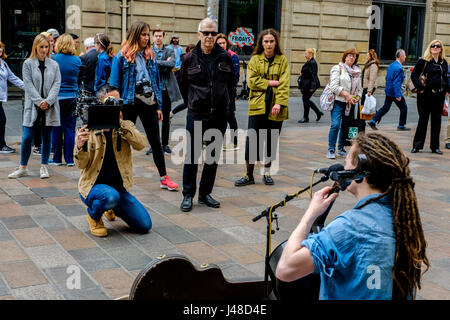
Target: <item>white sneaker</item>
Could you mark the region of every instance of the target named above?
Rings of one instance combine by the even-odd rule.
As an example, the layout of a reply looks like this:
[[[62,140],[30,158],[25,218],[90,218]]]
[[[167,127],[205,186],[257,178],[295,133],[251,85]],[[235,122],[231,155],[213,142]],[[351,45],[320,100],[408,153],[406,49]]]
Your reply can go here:
[[[48,171],[48,167],[46,166],[41,166],[40,169],[40,178],[42,179],[49,178],[50,176]]]
[[[9,179],[14,179],[26,176],[30,175],[29,174],[27,169],[22,167],[19,167],[17,170],[10,174],[8,176]]]
[[[339,156],[345,157],[347,156],[347,152],[343,149],[339,149],[337,153]]]
[[[332,149],[328,150],[327,154],[327,158],[330,159],[335,159],[336,157],[334,150],[330,150]]]

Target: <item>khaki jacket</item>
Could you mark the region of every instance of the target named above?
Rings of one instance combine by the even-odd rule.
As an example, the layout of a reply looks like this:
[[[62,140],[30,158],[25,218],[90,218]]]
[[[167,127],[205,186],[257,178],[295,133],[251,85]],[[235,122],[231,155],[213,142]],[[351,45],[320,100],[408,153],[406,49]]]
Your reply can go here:
[[[376,83],[378,75],[378,71],[379,71],[378,67],[375,63],[374,60],[373,62],[369,62],[364,68],[363,73],[363,81],[362,86],[363,84],[363,89],[367,88],[368,92],[372,92],[376,87]]]
[[[106,149],[106,139],[102,131],[91,131],[88,142],[88,151],[84,153],[83,148],[79,149],[75,143],[74,150],[74,161],[77,167],[82,170],[78,185],[78,189],[81,195],[86,199],[91,189],[94,185],[101,170]],[[113,129],[112,138],[114,152],[119,170],[123,181],[124,188],[128,191],[133,187],[133,178],[132,155],[131,147],[136,150],[142,150],[146,145],[146,139],[144,135],[138,131],[133,122],[126,120],[122,120],[120,126],[123,133],[120,152],[117,151],[117,131]]]
[[[248,87],[250,88],[249,99],[249,115],[260,115],[266,113],[266,106],[265,101],[266,91],[270,80],[278,80],[279,84],[278,87],[273,87],[273,97],[271,105],[278,104],[286,107],[282,107],[280,113],[276,116],[269,115],[269,120],[280,121],[287,120],[289,116],[288,111],[288,105],[290,81],[290,73],[289,64],[286,57],[283,55],[275,55],[275,58],[269,69],[269,62],[262,51],[261,54],[252,56],[247,69]]]

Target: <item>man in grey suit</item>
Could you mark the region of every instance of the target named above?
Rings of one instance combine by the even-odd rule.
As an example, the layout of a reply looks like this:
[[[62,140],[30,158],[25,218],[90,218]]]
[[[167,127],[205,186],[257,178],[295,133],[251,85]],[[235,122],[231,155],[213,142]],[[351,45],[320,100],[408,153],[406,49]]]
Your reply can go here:
[[[161,139],[163,150],[166,154],[171,154],[171,150],[168,145],[169,139],[171,103],[182,99],[182,97],[178,85],[178,83],[172,71],[176,63],[176,59],[174,51],[164,45],[165,32],[160,29],[155,29],[153,32],[153,49],[155,53],[162,85],[162,111],[163,115]],[[151,148],[148,153],[151,153]]]

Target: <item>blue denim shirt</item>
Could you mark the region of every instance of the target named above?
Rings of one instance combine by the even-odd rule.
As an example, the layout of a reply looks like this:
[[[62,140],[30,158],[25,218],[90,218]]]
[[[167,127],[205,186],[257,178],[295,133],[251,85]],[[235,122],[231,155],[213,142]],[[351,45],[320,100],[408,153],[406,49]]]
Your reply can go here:
[[[107,83],[110,76],[111,71],[111,67],[113,58],[111,58],[107,55],[105,51],[104,51],[98,55],[98,59],[95,71],[95,80],[94,89],[96,93],[101,87]]]
[[[338,216],[334,220],[318,233],[309,236],[301,245],[309,249],[313,258],[315,269],[314,273],[320,273],[321,283],[319,299],[324,300],[349,300],[360,299],[365,300],[382,299],[392,299],[393,280],[392,276],[395,254],[395,241],[394,224],[392,214],[392,204],[386,196],[359,209],[354,209],[367,200],[380,194],[373,194],[363,198],[351,209]]]
[[[180,68],[182,63],[181,58],[182,53],[183,55],[183,50],[181,46],[179,44],[175,50],[174,46],[171,44],[167,46],[167,48],[171,48],[175,53],[176,58],[176,62],[174,68]]]
[[[7,100],[7,82],[9,81],[14,85],[24,90],[24,85],[22,80],[21,79],[14,75],[6,63],[0,57],[0,102],[6,102]]]
[[[120,51],[113,59],[109,84],[118,89],[121,97],[124,101],[124,104],[134,104],[136,78],[137,74],[136,63],[127,62]],[[161,85],[157,63],[151,59],[146,62],[148,72],[150,76],[150,81],[158,102],[157,104],[159,109],[161,110],[162,102],[162,94]]]

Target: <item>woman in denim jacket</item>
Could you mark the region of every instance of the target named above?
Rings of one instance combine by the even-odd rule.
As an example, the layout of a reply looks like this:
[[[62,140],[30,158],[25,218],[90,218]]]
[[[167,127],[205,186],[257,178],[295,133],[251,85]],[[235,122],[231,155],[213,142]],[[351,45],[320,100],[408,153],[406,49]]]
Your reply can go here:
[[[148,140],[153,151],[153,158],[160,175],[160,187],[170,190],[176,190],[179,186],[167,175],[164,155],[160,138],[158,121],[162,121],[162,90],[157,63],[153,52],[150,45],[150,26],[144,22],[136,21],[131,26],[127,33],[126,39],[123,43],[120,52],[114,57],[111,70],[110,81],[110,85],[118,89],[120,95],[124,102],[124,106],[122,111],[124,120],[130,120],[135,124],[138,116],[142,122]],[[149,94],[142,94],[146,89]]]
[[[371,133],[366,135],[359,135],[350,150],[345,162],[345,170],[354,170],[359,163],[359,155],[364,154],[368,161],[363,166],[364,174],[356,180],[349,180],[347,189],[358,201],[354,207],[338,216],[318,233],[308,236],[311,226],[318,217],[324,213],[337,197],[339,193],[331,193],[332,187],[325,187],[315,193],[307,210],[286,244],[276,270],[276,277],[283,281],[292,281],[313,273],[320,273],[321,282],[319,299],[362,300],[414,299],[417,292],[421,287],[422,272],[430,267],[426,252],[426,243],[420,217],[413,181],[410,175],[409,160],[398,145],[390,139],[380,134]]]

